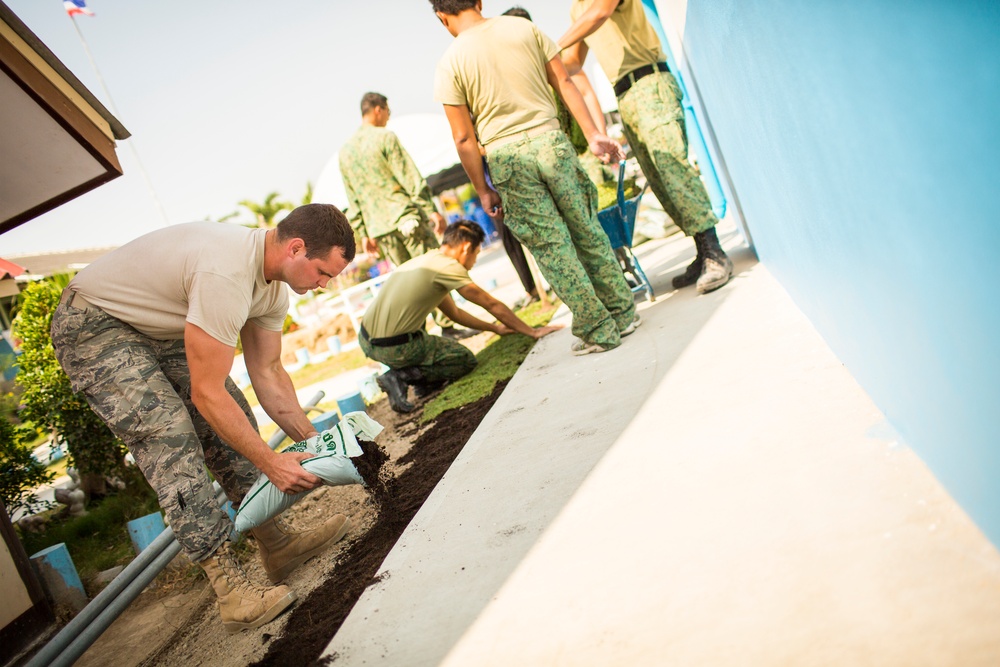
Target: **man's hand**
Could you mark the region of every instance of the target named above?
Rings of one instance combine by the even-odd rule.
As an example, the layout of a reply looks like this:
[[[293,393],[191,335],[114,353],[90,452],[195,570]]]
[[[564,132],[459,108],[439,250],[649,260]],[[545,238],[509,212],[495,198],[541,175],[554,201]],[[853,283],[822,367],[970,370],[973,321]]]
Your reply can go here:
[[[439,213],[435,212],[430,215],[431,220],[434,225],[434,233],[439,236],[443,235],[448,223],[445,217]]]
[[[501,197],[495,190],[487,189],[479,194],[483,208],[490,217],[502,222],[504,215]]]
[[[368,256],[377,257],[378,253],[378,245],[375,238],[367,237],[362,238],[362,249]]]
[[[560,329],[564,328],[565,325],[559,324],[557,325],[549,325],[537,328],[535,328],[532,337],[537,340]]]
[[[624,158],[624,153],[619,143],[602,134],[595,134],[589,141],[589,148],[592,154],[598,157],[605,164],[616,163]]]
[[[532,331],[529,335],[536,340],[565,327],[561,323],[559,325],[550,325],[532,329]],[[498,322],[496,326],[495,334],[500,335],[509,335],[517,332],[511,328],[503,324]]]
[[[301,461],[311,458],[315,455],[308,452],[288,452],[279,454],[272,458],[266,469],[262,470],[274,486],[284,493],[289,494],[297,494],[314,488],[320,485],[322,480],[304,469],[301,465]]]

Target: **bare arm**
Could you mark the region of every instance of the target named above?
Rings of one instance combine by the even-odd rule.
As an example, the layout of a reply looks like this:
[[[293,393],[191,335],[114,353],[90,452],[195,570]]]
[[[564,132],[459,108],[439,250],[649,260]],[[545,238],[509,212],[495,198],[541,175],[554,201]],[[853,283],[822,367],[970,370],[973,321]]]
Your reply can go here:
[[[620,3],[620,0],[594,0],[593,4],[578,18],[558,41],[558,45],[564,49],[579,42],[595,32],[613,13]]]
[[[502,220],[503,216],[502,203],[498,193],[490,188],[486,182],[479,146],[469,109],[466,105],[444,105],[444,110],[452,131],[453,139],[462,164],[472,184],[476,190],[484,209],[490,216]]]
[[[607,135],[607,130],[603,111],[601,108],[596,92],[593,88],[587,75],[582,69],[578,72],[570,77],[580,92],[600,134]]]
[[[286,493],[295,493],[313,488],[320,483],[320,479],[303,469],[299,462],[312,456],[304,453],[277,454],[270,449],[255,430],[239,406],[226,389],[225,383],[232,366],[234,348],[218,341],[199,327],[188,322],[185,329],[185,345],[191,380],[192,402],[220,438],[249,460],[280,490]],[[276,419],[282,428],[291,428],[290,434],[296,437],[315,429],[296,426],[294,420],[285,420],[285,425]],[[247,367],[259,397],[268,392],[257,388],[255,375],[260,378],[259,366],[251,369],[252,352],[247,358]],[[247,326],[241,334],[245,346],[254,337],[252,333],[247,338]]]
[[[580,42],[564,50],[561,55],[565,69],[583,97],[589,112],[598,129],[602,134],[606,134],[607,130],[603,112],[596,94],[586,73],[582,68],[589,50],[585,42]]]
[[[518,332],[536,339],[563,327],[559,326],[548,326],[535,329],[521,320],[504,304],[474,283],[471,283],[457,290],[467,300],[484,308],[505,326],[501,327],[494,326],[490,330],[502,335],[507,333]]]
[[[300,406],[292,381],[280,362],[281,350],[281,332],[265,330],[252,323],[247,323],[241,332],[246,367],[256,394],[263,409],[278,425],[282,430],[294,440],[300,441],[318,433]]]
[[[546,72],[549,84],[557,91],[569,110],[580,126],[589,143],[591,152],[600,158],[606,163],[622,159],[621,147],[615,142],[599,131],[590,113],[582,96],[564,67],[561,59],[558,55],[546,63]]]
[[[503,328],[495,323],[487,322],[476,317],[466,311],[459,308],[452,298],[448,293],[437,308],[447,317],[457,323],[465,327],[481,331],[488,331],[499,334],[504,333]]]

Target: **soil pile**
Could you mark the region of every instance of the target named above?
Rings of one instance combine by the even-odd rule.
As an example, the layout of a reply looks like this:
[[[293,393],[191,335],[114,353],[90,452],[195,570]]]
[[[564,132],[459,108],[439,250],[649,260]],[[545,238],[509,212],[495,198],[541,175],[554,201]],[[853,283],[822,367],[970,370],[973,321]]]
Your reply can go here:
[[[407,453],[396,462],[401,465],[409,465],[400,474],[372,487],[378,515],[366,533],[351,544],[341,553],[330,576],[304,599],[299,601],[288,615],[284,633],[272,641],[265,656],[253,665],[262,666],[304,665],[315,663],[365,589],[374,582],[377,570],[404,530],[463,447],[472,433],[503,391],[505,383],[497,386],[492,395],[477,402],[443,414],[426,430],[421,433]],[[417,428],[411,421],[410,428]]]

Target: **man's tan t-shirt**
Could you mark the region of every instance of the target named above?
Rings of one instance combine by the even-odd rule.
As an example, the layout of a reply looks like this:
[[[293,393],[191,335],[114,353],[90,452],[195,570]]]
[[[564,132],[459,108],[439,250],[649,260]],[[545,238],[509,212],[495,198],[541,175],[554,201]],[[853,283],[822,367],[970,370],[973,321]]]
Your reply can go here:
[[[665,61],[657,34],[647,18],[641,0],[622,0],[609,19],[604,22],[596,31],[584,40],[590,50],[594,52],[601,67],[613,85],[630,72],[642,66]],[[574,0],[571,10],[571,17],[574,22],[590,7],[594,0]]]
[[[459,34],[445,53],[436,68],[434,91],[435,100],[445,105],[467,105],[471,113],[480,143],[486,145],[496,139],[533,128],[556,119],[557,112],[545,69],[546,64],[559,53],[558,46],[531,22],[518,17],[501,16],[489,19]]]
[[[362,323],[371,338],[384,338],[423,329],[427,317],[441,302],[450,291],[464,287],[472,282],[467,269],[456,260],[435,249],[408,261],[396,268],[384,284],[362,318]]]
[[[266,281],[263,274],[265,230],[214,222],[198,222],[167,227],[147,234],[103,256],[83,269],[69,285],[92,304],[151,338],[163,340],[182,339],[186,322],[194,324],[222,343],[235,346],[241,329],[250,320],[265,330],[281,331],[289,301],[286,285],[279,281]]]

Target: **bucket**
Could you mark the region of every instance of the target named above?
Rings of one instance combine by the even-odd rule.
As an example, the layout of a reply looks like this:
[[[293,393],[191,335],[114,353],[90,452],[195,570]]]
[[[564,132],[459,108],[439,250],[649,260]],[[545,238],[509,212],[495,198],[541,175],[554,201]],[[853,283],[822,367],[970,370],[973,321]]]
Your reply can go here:
[[[65,543],[60,543],[41,550],[30,557],[51,600],[58,606],[65,606],[75,611],[83,609],[87,603],[87,597],[82,583]]]
[[[311,420],[312,424],[317,431],[322,432],[328,430],[333,427],[339,422],[340,416],[336,410],[332,410],[327,412],[326,412]]]
[[[337,398],[337,404],[341,415],[357,411],[365,411],[366,406],[360,392],[354,392]]]
[[[126,526],[134,549],[137,554],[141,553],[165,528],[164,522],[160,513],[156,512],[134,520],[127,522]]]

